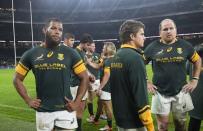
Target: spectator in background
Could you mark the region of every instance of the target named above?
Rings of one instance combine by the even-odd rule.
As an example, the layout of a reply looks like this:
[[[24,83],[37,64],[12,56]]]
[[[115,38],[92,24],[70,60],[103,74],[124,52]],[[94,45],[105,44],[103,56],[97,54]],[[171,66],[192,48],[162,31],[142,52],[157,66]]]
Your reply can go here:
[[[63,26],[61,21],[57,19],[50,19],[46,24],[43,30],[45,37],[45,41],[41,45],[31,49],[25,52],[21,58],[20,61],[16,67],[16,71],[14,76],[14,80],[13,82],[16,89],[19,94],[23,99],[28,106],[36,110],[36,123],[37,131],[66,130],[74,130],[77,126],[76,114],[75,110],[80,110],[79,106],[84,95],[87,89],[88,82],[89,82],[87,73],[86,68],[80,56],[73,49],[62,46],[64,45],[59,46],[62,36]],[[27,91],[23,82],[29,70],[32,70],[35,77],[36,85],[36,90],[37,94],[36,98],[32,98],[28,95]],[[72,96],[70,90],[70,77],[71,71],[75,73],[79,79],[79,83],[78,92],[76,97],[74,101],[72,101]]]
[[[153,80],[153,84],[148,81],[148,88],[149,92],[153,93],[152,100],[152,113],[156,114],[157,122],[159,131],[164,131],[168,130],[169,117],[169,113],[172,112],[174,122],[176,131],[186,131],[186,113],[193,109],[191,98],[188,92],[192,92],[196,88],[199,77],[201,66],[201,59],[190,43],[187,42],[181,39],[176,38],[177,36],[177,30],[176,25],[174,21],[170,19],[165,19],[161,21],[159,26],[160,40],[156,40],[146,47],[144,52],[145,54],[146,63],[152,60]],[[194,69],[192,75],[193,79],[187,83],[186,78],[187,73],[186,66],[186,61],[188,60],[193,63]]]
[[[199,80],[197,78],[198,83],[196,88],[191,94],[192,100],[194,105],[194,109],[189,112],[190,118],[188,131],[200,131],[201,121],[202,119],[203,121],[203,67],[201,67],[201,71],[200,75]],[[195,48],[202,59],[203,57],[203,44],[201,44],[195,47]],[[193,64],[190,64],[190,76],[192,80],[192,76],[193,68],[191,65]]]

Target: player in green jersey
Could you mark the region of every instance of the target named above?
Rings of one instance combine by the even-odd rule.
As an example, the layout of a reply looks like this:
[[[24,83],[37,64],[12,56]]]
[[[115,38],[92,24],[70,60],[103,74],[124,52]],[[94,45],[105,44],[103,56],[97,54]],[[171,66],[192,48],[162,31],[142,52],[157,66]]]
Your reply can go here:
[[[89,34],[83,34],[80,40],[80,42],[78,46],[77,46],[75,50],[79,53],[84,62],[85,63],[86,63],[86,59],[85,54],[87,53],[85,53],[88,48],[88,47],[93,41],[93,39],[91,35]],[[84,97],[83,96],[82,103],[81,102],[80,106],[82,109],[77,110],[77,115],[78,127],[76,131],[80,131],[83,129],[81,128],[82,122],[82,118],[86,103],[87,95],[88,97],[88,93],[87,91]],[[73,73],[71,80],[71,92],[73,96],[76,96],[77,92],[77,87],[78,89],[80,82],[79,84],[80,78],[78,77]],[[90,80],[94,79],[94,77],[88,70],[88,75],[90,79]]]
[[[109,42],[104,42],[103,50],[102,53],[104,54],[105,58],[103,64],[102,68],[101,66],[100,81],[100,85],[96,92],[99,97],[99,103],[101,103],[103,108],[98,108],[97,111],[96,117],[95,117],[94,121],[98,121],[99,118],[102,113],[102,109],[104,109],[105,112],[107,116],[107,125],[105,127],[98,129],[101,131],[111,131],[112,129],[112,114],[113,116],[112,109],[111,99],[110,84],[109,80],[110,76],[110,66],[111,60],[116,52],[116,48],[114,44],[115,43]]]
[[[46,24],[43,30],[45,37],[45,41],[39,46],[31,49],[25,52],[16,67],[16,71],[14,76],[14,80],[13,82],[16,89],[25,102],[32,108],[36,110],[36,126],[38,131],[64,130],[74,130],[77,126],[76,114],[75,110],[78,110],[79,106],[84,95],[86,91],[89,82],[87,73],[86,68],[81,58],[76,51],[63,45],[59,45],[62,37],[63,26],[61,21],[57,19],[50,19]],[[35,77],[37,97],[32,99],[28,94],[25,86],[23,82],[29,70],[33,70],[32,71]],[[72,102],[72,96],[70,90],[70,75],[73,71],[80,79],[80,86],[75,100]]]
[[[111,94],[113,109],[113,111],[117,126],[119,131],[127,131],[131,130],[136,131],[154,131],[154,127],[149,104],[148,101],[147,84],[146,77],[146,73],[144,61],[139,49],[144,46],[144,39],[145,41],[144,32],[144,26],[141,22],[133,20],[127,20],[120,26],[119,35],[121,44],[121,47],[114,56],[111,62],[110,71],[110,80]]]
[[[169,117],[169,113],[172,111],[175,128],[175,130],[182,131],[186,131],[186,112],[193,109],[191,98],[188,92],[192,92],[196,88],[199,76],[201,67],[201,59],[190,43],[187,42],[181,39],[177,38],[177,29],[175,24],[173,20],[169,19],[165,19],[161,21],[159,28],[160,39],[153,42],[148,46],[146,48],[144,53],[145,53],[146,62],[152,61],[153,79],[153,84],[148,81],[148,90],[154,94],[152,97],[152,113],[156,114],[157,122],[159,131],[164,131],[168,130]],[[197,79],[193,79],[187,83],[186,78],[187,73],[186,68],[186,63],[187,59],[193,63],[194,67],[193,75],[192,76]]]
[[[97,69],[91,66],[90,62],[97,64],[99,64],[100,59],[100,55],[97,53],[95,51],[96,46],[94,42],[90,44],[86,53],[87,62],[86,66],[90,73],[94,75],[95,77],[95,81],[90,83],[91,85],[89,86],[91,86],[89,91],[88,92],[87,105],[89,114],[90,114],[89,118],[87,118],[88,123],[89,122],[94,119],[93,100],[96,96],[95,90],[97,90],[98,89],[100,84],[99,75],[99,69]]]

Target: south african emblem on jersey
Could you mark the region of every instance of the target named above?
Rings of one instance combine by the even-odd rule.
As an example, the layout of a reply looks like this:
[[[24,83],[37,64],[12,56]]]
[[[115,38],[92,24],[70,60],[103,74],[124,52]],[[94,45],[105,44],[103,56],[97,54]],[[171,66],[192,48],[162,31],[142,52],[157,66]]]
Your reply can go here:
[[[63,60],[64,58],[64,54],[61,54],[59,53],[57,58],[60,60]]]
[[[177,48],[177,53],[182,54],[183,52],[182,48]]]

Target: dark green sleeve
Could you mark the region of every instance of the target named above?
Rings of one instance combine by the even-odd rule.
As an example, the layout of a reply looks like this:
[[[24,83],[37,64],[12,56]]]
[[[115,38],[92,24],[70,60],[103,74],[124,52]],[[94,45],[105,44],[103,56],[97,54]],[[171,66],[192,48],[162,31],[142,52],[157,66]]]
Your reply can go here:
[[[110,68],[110,59],[106,59],[104,63],[104,68]]]
[[[145,63],[147,63],[152,60],[152,54],[153,50],[152,52],[153,49],[152,44],[154,43],[149,44],[147,47],[146,47],[144,51]]]
[[[71,50],[72,55],[71,60],[72,58],[72,66],[76,64],[81,60],[82,60],[82,59],[79,53],[75,50]]]
[[[84,62],[85,62],[85,52],[80,50],[76,48],[75,50],[79,55]]]
[[[144,63],[143,58],[139,55],[137,55],[130,59],[131,63],[129,63],[128,70],[130,81],[130,85],[132,85],[132,90],[131,90],[133,94],[134,100],[136,102],[135,104],[137,105],[138,109],[139,110],[148,105],[148,95],[147,91],[146,76],[146,72]]]
[[[30,70],[32,67],[32,59],[31,55],[32,57],[31,50],[29,50],[25,52],[22,56],[19,62],[21,64],[26,67],[26,68]]]
[[[184,43],[183,43],[186,48],[187,53],[188,51],[187,58],[189,61],[194,54],[195,52],[195,50],[192,45],[188,42],[183,40]]]

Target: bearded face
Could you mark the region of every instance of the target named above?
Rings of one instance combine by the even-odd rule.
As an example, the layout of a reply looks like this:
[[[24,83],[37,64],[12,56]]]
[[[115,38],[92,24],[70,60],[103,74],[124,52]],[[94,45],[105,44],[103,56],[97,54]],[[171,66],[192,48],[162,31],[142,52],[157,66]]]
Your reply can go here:
[[[46,45],[49,47],[54,47],[58,45],[61,41],[62,37],[62,33],[63,29],[62,23],[58,22],[56,22],[52,21],[52,23],[51,21],[49,25],[45,30]]]

